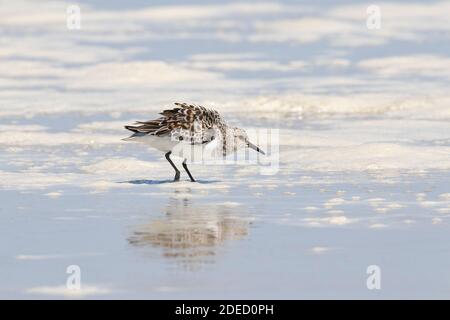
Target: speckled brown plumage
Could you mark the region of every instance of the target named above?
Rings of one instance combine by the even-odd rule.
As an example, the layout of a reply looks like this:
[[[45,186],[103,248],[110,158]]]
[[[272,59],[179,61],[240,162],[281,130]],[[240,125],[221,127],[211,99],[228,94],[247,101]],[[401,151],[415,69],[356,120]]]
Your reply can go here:
[[[162,117],[154,120],[144,121],[139,121],[134,125],[125,126],[125,128],[136,133],[138,133],[158,136],[160,137],[172,134],[174,131],[182,132],[184,137],[187,134],[192,143],[204,143],[193,136],[202,135],[209,129],[216,127],[220,130],[224,130],[225,123],[217,111],[196,105],[184,103],[175,103],[176,107],[172,109],[168,109],[161,112]]]

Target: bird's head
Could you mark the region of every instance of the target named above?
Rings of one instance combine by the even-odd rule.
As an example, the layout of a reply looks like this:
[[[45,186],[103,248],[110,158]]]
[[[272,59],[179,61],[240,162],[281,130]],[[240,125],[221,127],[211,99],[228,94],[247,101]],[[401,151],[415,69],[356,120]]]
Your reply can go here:
[[[246,131],[240,128],[235,127],[234,129],[233,127],[233,135],[236,142],[237,149],[244,147],[250,148],[264,155],[266,153],[262,150],[256,145],[250,142],[247,134]]]

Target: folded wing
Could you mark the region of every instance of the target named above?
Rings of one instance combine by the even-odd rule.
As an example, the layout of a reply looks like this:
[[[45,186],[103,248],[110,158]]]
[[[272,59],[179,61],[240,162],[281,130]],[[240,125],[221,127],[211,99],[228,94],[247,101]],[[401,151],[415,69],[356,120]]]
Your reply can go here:
[[[162,137],[170,135],[172,139],[186,142],[192,144],[200,144],[207,143],[214,140],[217,130],[223,129],[224,123],[217,111],[200,106],[183,103],[175,103],[176,107],[172,109],[167,109],[160,113],[163,116],[154,120],[136,122],[135,125],[128,125],[124,127],[133,132],[133,136],[152,135]]]

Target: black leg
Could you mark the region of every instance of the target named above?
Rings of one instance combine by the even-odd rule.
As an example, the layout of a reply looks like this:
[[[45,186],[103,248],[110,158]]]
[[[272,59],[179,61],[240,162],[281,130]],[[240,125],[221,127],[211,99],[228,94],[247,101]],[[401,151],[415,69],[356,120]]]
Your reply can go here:
[[[180,179],[180,172],[174,164],[170,158],[171,151],[170,153],[170,151],[166,153],[165,156],[167,160],[171,165],[174,169],[176,173],[174,179],[174,181],[179,181]]]
[[[186,160],[187,159],[185,159],[182,164],[183,166],[183,167],[189,176],[192,182],[195,182],[195,180],[191,174],[187,167]]]

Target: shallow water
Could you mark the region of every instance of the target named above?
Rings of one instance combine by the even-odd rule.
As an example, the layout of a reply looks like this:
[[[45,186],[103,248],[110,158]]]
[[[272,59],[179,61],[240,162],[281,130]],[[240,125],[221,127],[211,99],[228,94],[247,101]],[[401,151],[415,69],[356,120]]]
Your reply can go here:
[[[286,1],[253,5],[213,2],[208,6],[148,4],[137,0],[123,5],[102,1],[82,2],[82,30],[66,29],[66,2],[41,2],[38,9],[33,1],[10,1],[0,8],[0,42],[8,43],[0,55],[0,298],[140,298],[289,298],[448,298],[450,293],[449,226],[450,115],[447,2],[413,6],[395,2],[382,3],[383,29],[369,31],[365,26],[367,4],[351,5],[350,1],[320,1],[315,4]],[[177,101],[195,102],[218,109],[229,123],[254,133],[269,130],[276,136],[266,158],[253,158],[254,163],[190,164],[196,183],[191,183],[183,172],[181,182],[172,182],[173,170],[161,154],[140,145],[120,140],[128,135],[122,125],[151,118]],[[73,264],[81,269],[81,291],[66,288],[67,268]],[[367,289],[368,267],[376,265],[381,272],[381,290]]]
[[[91,298],[345,298],[403,297],[418,298],[446,296],[448,291],[448,232],[449,200],[438,196],[447,190],[448,182],[439,172],[419,178],[401,178],[394,182],[377,182],[367,176],[331,175],[322,183],[324,176],[306,176],[300,171],[285,180],[271,180],[269,184],[257,176],[236,181],[232,179],[202,184],[187,182],[134,184],[131,188],[95,193],[72,186],[58,188],[61,195],[49,196],[46,190],[2,192],[1,241],[6,245],[1,257],[4,270],[1,277],[3,297],[38,298],[72,296],[65,286],[67,266],[75,264],[81,267],[82,292],[74,297]],[[377,264],[382,270],[382,290],[376,292],[366,289],[366,267]]]

